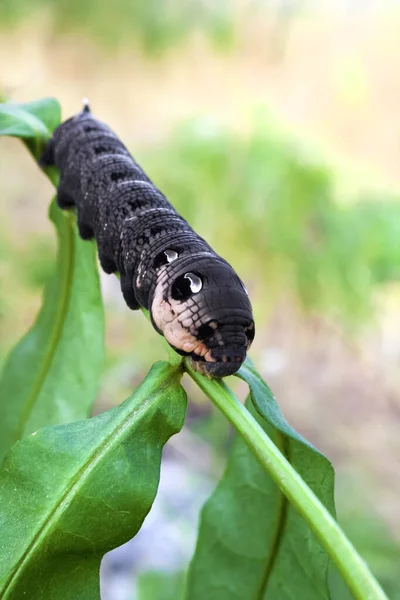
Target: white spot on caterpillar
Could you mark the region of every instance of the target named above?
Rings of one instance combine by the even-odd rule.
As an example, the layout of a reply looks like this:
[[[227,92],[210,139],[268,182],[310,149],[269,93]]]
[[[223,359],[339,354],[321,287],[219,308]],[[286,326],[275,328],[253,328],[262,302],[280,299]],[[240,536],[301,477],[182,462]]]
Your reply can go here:
[[[164,251],[164,253],[167,259],[168,263],[170,263],[177,259],[178,258],[178,254],[176,251],[167,249],[167,250]]]
[[[136,287],[138,287],[139,288],[141,284],[140,279],[141,281],[142,271],[142,264],[140,263],[138,267],[136,281]]]
[[[192,273],[185,273],[184,278],[189,280],[190,282],[190,289],[193,294],[200,292],[203,286],[202,281],[198,276]]]

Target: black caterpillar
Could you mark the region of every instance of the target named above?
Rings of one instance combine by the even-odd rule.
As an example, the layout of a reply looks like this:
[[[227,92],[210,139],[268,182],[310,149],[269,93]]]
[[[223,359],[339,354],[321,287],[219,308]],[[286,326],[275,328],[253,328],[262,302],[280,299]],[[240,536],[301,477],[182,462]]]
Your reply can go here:
[[[44,165],[55,165],[60,171],[60,181],[57,194],[58,205],[64,209],[76,206],[79,232],[83,239],[96,238],[100,263],[106,273],[119,272],[122,292],[127,305],[133,310],[143,307],[149,310],[154,327],[180,355],[191,356],[191,364],[197,370],[212,377],[222,377],[233,374],[240,368],[255,334],[251,305],[245,287],[231,266],[214,251],[188,224],[175,210],[133,159],[125,147],[108,126],[95,119],[86,103],[82,112],[61,124],[54,132],[46,147],[40,162]]]

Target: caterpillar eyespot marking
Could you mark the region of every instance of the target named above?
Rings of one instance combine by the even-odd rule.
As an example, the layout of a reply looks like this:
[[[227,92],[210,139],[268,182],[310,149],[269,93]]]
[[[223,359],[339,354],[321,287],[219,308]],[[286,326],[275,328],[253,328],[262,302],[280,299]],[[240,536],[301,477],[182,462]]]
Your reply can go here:
[[[197,294],[202,288],[202,282],[201,278],[197,275],[193,273],[186,273],[181,275],[172,283],[171,290],[171,295],[174,300],[184,301],[195,294]]]
[[[167,250],[164,251],[164,253],[167,259],[168,263],[170,263],[177,259],[178,258],[178,254],[176,251],[167,249]]]
[[[204,239],[197,235],[190,226],[177,212],[135,161],[123,144],[107,125],[93,117],[86,99],[83,110],[63,123],[55,130],[44,151],[41,161],[43,165],[54,165],[60,170],[60,182],[57,193],[58,205],[65,210],[76,206],[80,235],[85,239],[96,238],[101,266],[108,273],[119,271],[121,278],[121,289],[127,305],[133,310],[143,307],[149,310],[153,326],[180,355],[190,357],[193,368],[211,377],[222,377],[233,374],[239,369],[254,338],[255,328],[250,301],[245,286],[228,262],[217,255]]]
[[[189,280],[190,284],[190,289],[193,294],[199,293],[202,288],[202,282],[201,278],[196,275],[192,273],[185,273],[184,278]]]

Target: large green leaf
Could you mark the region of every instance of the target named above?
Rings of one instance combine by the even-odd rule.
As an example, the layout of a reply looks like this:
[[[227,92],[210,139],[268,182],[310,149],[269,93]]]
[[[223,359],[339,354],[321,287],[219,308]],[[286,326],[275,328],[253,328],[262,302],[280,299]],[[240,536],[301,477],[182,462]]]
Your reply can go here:
[[[69,213],[64,213],[53,202],[49,214],[57,229],[59,248],[55,272],[45,289],[43,306],[33,327],[14,349],[5,365],[3,377],[0,383],[0,460],[15,441],[43,426],[65,423],[87,417],[96,393],[103,361],[104,345],[104,319],[94,243],[85,242],[79,237],[74,223],[75,217]]]
[[[36,158],[38,159],[46,141],[51,135],[56,126],[60,123],[61,115],[61,111],[60,106],[57,100],[53,98],[47,98],[42,100],[21,104],[10,102],[0,104],[0,135],[4,135],[22,138]]]
[[[242,438],[236,437],[226,469],[221,481],[203,509],[197,546],[189,571],[187,594],[188,600],[240,600],[327,600],[331,598],[328,581],[329,558],[307,524],[290,504],[250,451]],[[334,513],[333,489],[334,483],[334,473],[330,462],[288,425],[281,413],[269,388],[254,369],[247,362],[237,374],[250,385],[250,397],[247,401],[247,407],[259,423],[310,487],[330,511]],[[346,596],[334,596],[340,600]]]
[[[53,202],[50,208],[50,217],[57,229],[59,250],[55,272],[45,289],[43,306],[33,327],[14,349],[5,365],[3,377],[0,383],[0,460],[12,444],[21,437],[45,425],[60,424],[87,417],[95,396],[103,360],[104,319],[94,244],[83,242],[77,233],[74,216],[70,213],[63,213]],[[60,121],[61,113],[58,101],[51,98],[25,104],[7,103],[0,105],[0,134],[23,138],[37,160],[41,154],[44,144]],[[49,169],[48,175],[55,182],[55,173]]]
[[[179,431],[183,424],[186,407],[186,395],[180,383],[180,371],[164,362],[155,364],[146,379],[136,392],[121,405],[92,419],[52,428],[44,428],[15,444],[4,460],[0,474],[0,597],[8,600],[28,597],[33,600],[99,599],[99,568],[101,559],[105,552],[127,541],[137,533],[154,500],[158,484],[162,448],[170,436]]]

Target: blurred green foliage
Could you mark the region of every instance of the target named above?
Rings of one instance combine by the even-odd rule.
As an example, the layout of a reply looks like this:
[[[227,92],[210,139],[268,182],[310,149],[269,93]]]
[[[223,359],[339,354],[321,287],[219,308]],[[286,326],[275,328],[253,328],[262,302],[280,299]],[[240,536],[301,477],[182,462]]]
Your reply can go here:
[[[356,547],[361,553],[364,559],[375,574],[390,600],[400,600],[400,575],[398,567],[400,560],[400,547],[398,542],[394,538],[377,514],[371,513],[367,514],[360,512],[361,503],[358,509],[347,510],[339,519],[344,530]]]
[[[168,48],[185,40],[196,31],[204,32],[217,46],[223,47],[232,43],[235,36],[235,29],[232,17],[232,11],[227,0],[223,0],[216,3],[197,0],[186,2],[179,0],[115,0],[111,4],[106,0],[23,0],[1,0],[0,5],[0,23],[4,26],[15,26],[39,14],[50,20],[51,26],[55,34],[77,32],[82,33],[103,47],[109,50],[130,46],[142,48],[146,54],[160,54]]]
[[[353,324],[371,314],[376,285],[400,279],[400,198],[386,194],[361,196],[346,204],[340,203],[335,187],[336,180],[331,168],[313,159],[299,143],[284,138],[265,122],[261,121],[250,135],[244,136],[200,120],[185,125],[174,134],[164,147],[159,147],[142,161],[150,174],[171,201],[199,233],[205,237],[218,251],[235,265],[263,312],[277,301],[283,292],[299,300],[306,309],[324,312]]]

